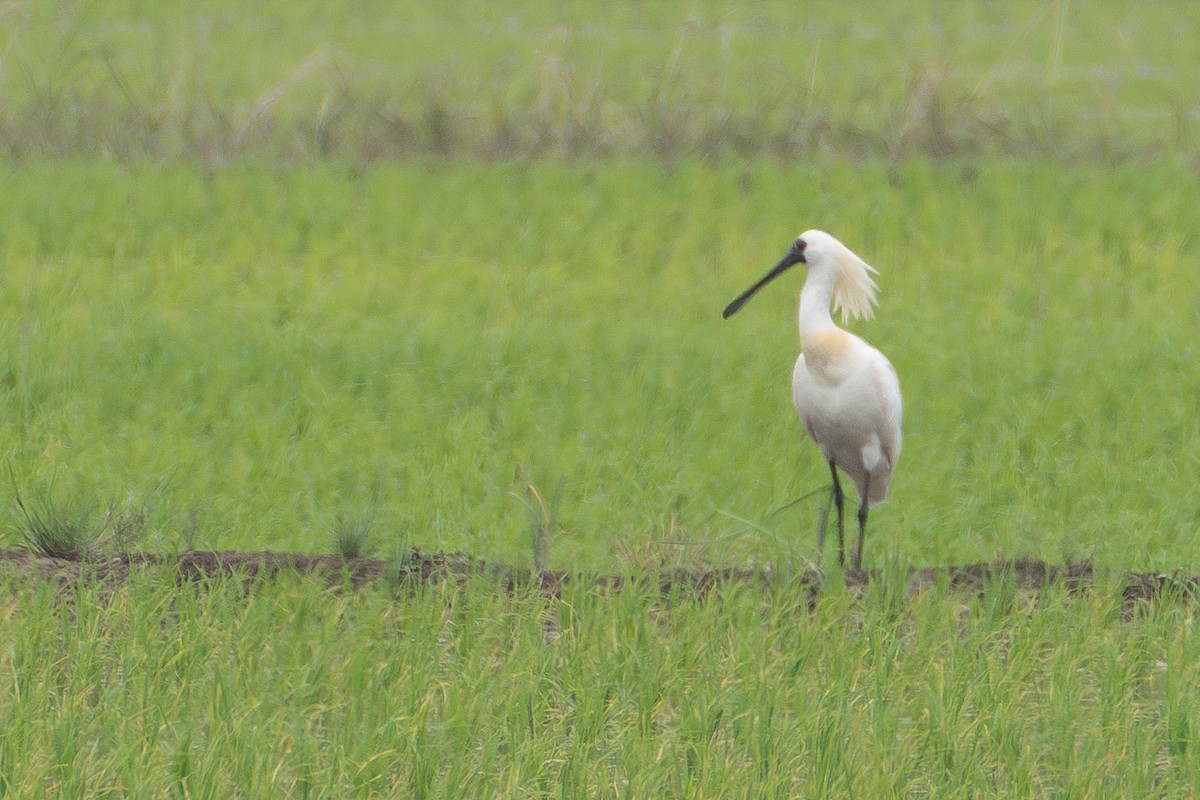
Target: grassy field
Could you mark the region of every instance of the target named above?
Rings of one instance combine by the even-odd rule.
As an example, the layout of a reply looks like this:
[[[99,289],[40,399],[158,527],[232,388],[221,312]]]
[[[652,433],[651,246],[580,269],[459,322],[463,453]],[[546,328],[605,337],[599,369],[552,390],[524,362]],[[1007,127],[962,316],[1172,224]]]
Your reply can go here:
[[[0,6],[0,151],[20,158],[69,155],[190,160],[217,166],[241,160],[305,162],[332,158],[360,164],[423,155],[483,157],[644,155],[665,158],[771,155],[775,157],[1030,154],[1050,160],[1115,159],[1162,152],[1200,153],[1193,68],[1200,62],[1200,21],[1188,2],[1141,3],[995,2],[814,3],[630,2],[596,4],[460,2],[450,8],[414,3],[243,3],[219,0],[198,6],[178,0],[48,3],[19,0]]]
[[[771,163],[665,168],[639,161],[582,166],[395,165],[357,176],[329,166],[291,173],[236,168],[206,178],[198,168],[59,164],[9,166],[1,206],[4,283],[0,298],[0,350],[8,354],[0,400],[0,445],[25,496],[88,500],[99,519],[110,504],[145,534],[143,545],[327,550],[340,523],[370,519],[383,548],[461,549],[506,562],[530,558],[524,487],[531,482],[558,511],[550,561],[604,566],[624,549],[647,556],[741,563],[809,556],[818,497],[774,513],[826,482],[826,471],[788,402],[797,282],[776,286],[736,319],[720,320],[722,306],[768,266],[803,226],[824,225],[850,243],[881,269],[882,304],[876,320],[856,328],[893,358],[906,396],[905,449],[890,502],[874,517],[869,559],[935,564],[1018,555],[1082,558],[1135,569],[1199,568],[1198,507],[1188,500],[1200,466],[1200,387],[1192,198],[1174,168],[1058,168],[1026,163],[787,166]]]
[[[147,567],[122,584],[58,581],[0,568],[0,795],[15,797],[967,797],[1189,797],[1200,785],[1195,600],[1172,595],[1136,608],[1121,601],[1119,574],[1078,595],[1057,584],[1031,595],[999,577],[978,597],[941,580],[912,591],[904,569],[1012,557],[1090,560],[1104,569],[1200,572],[1200,307],[1195,64],[1200,62],[1200,15],[1187,4],[856,4],[646,4],[433,5],[18,3],[0,5],[0,419],[2,544],[21,544],[32,518],[81,527],[99,550],[263,549],[326,553],[368,531],[370,551],[390,559],[415,546],[529,567],[544,532],[546,565],[580,574],[652,574],[663,565],[770,567],[770,582],[659,594],[634,583],[609,593],[577,580],[557,599],[481,580],[350,590],[300,576],[179,586],[166,568]],[[881,309],[858,331],[895,362],[905,397],[905,444],[889,502],[872,512],[865,566],[880,570],[863,597],[831,577],[812,609],[797,573],[815,562],[815,521],[828,473],[790,408],[798,274],[777,283],[729,322],[719,312],[808,227],[828,228],[880,270]]]
[[[1116,593],[1102,589],[1083,599],[1050,588],[1036,604],[997,581],[981,602],[936,586],[906,600],[899,573],[857,601],[832,589],[812,613],[793,590],[732,590],[701,599],[628,590],[611,596],[580,587],[557,601],[494,592],[492,585],[430,586],[399,598],[379,589],[344,594],[302,579],[263,583],[245,596],[236,582],[180,591],[170,576],[149,573],[112,595],[85,587],[56,600],[49,586],[4,590],[0,618],[5,648],[4,737],[0,738],[0,789],[9,797],[747,797],[1185,797],[1200,785],[1195,726],[1200,710],[1200,647],[1192,608],[1169,602],[1124,619]],[[547,620],[557,623],[557,639],[547,640]]]

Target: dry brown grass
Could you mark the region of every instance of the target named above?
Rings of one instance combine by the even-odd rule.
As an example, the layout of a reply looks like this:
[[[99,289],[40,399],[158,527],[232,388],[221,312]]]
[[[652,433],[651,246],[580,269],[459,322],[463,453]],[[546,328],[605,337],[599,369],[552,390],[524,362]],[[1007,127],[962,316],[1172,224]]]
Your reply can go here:
[[[1194,158],[1200,153],[1187,113],[1180,110],[1172,139],[1139,138],[1117,124],[1086,123],[1035,98],[1020,108],[1007,107],[994,99],[953,88],[938,67],[922,64],[913,69],[902,96],[880,113],[866,114],[855,99],[838,105],[801,104],[777,92],[763,94],[741,106],[722,104],[696,87],[666,73],[645,97],[630,97],[586,81],[553,56],[544,57],[532,97],[523,100],[502,75],[467,103],[451,75],[427,74],[405,98],[362,87],[345,59],[324,51],[303,60],[279,83],[263,87],[253,102],[239,104],[195,87],[166,98],[133,92],[116,67],[88,85],[54,84],[34,87],[23,100],[10,100],[0,108],[0,154],[9,159],[102,158],[120,161],[175,160],[219,167],[241,162],[288,164],[337,160],[363,165],[394,160],[451,158],[487,160],[550,158],[569,160],[643,156],[664,161],[764,157],[788,161],[830,156],[854,159],[956,159],[993,155],[1113,162],[1173,150]],[[315,105],[298,101],[292,96],[316,88]]]

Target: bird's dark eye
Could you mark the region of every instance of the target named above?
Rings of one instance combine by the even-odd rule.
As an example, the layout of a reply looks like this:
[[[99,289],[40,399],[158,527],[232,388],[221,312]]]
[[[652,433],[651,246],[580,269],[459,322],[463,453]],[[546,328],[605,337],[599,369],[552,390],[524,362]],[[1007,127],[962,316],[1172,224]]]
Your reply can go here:
[[[808,244],[802,239],[797,239],[794,244],[792,249],[797,258],[802,262],[806,261],[804,253]]]

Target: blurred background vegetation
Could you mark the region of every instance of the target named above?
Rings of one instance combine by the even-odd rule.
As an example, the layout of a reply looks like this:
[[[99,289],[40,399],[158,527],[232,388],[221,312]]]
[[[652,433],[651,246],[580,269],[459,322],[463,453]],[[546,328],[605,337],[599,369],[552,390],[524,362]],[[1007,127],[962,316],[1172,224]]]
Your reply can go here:
[[[568,159],[650,155],[669,159],[768,155],[780,158],[1029,155],[1056,160],[1150,158],[1165,153],[1200,155],[1197,67],[1200,62],[1200,19],[1189,3],[992,2],[734,3],[720,2],[521,3],[389,3],[117,1],[41,2],[11,0],[0,5],[0,153],[12,158],[183,159],[217,167],[240,161],[291,163],[332,158],[360,165],[411,156],[501,159],[551,156]]]

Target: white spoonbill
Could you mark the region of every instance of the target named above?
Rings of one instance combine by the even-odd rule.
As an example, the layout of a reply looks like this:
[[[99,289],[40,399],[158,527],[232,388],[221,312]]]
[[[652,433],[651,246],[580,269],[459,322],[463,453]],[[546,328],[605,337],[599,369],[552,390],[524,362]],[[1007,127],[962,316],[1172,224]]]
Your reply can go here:
[[[831,315],[831,304],[841,311],[843,320],[872,317],[877,286],[870,274],[877,272],[836,238],[820,230],[808,230],[797,238],[784,257],[761,279],[725,307],[724,319],[738,311],[759,289],[798,262],[809,269],[799,298],[799,324],[801,351],[793,372],[793,399],[798,416],[829,465],[832,478],[831,505],[837,506],[838,562],[844,566],[844,497],[838,474],[839,467],[854,483],[860,498],[858,548],[854,556],[854,569],[860,569],[869,507],[885,501],[894,466],[900,454],[902,401],[897,374],[885,355],[862,339],[836,326]],[[818,550],[822,550],[830,507],[823,506],[818,526]]]

